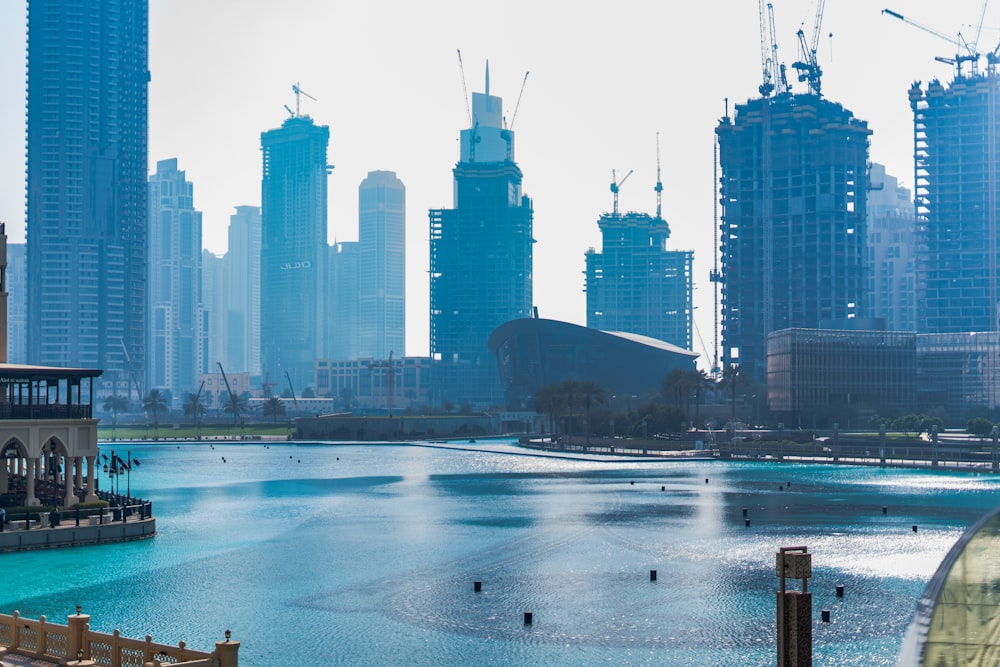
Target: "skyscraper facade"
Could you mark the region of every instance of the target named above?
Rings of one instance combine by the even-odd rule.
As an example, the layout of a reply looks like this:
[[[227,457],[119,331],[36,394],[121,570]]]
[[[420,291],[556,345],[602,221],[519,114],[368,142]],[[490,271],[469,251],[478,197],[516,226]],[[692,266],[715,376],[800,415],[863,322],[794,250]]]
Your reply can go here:
[[[589,250],[586,254],[586,275],[587,326],[595,329],[639,334],[667,342],[686,349],[691,349],[692,339],[693,305],[692,251],[667,251],[666,243],[671,231],[663,217],[631,212],[624,215],[614,212],[600,216],[598,223],[602,236],[602,251]]]
[[[358,330],[359,288],[358,284],[360,247],[359,242],[340,242],[330,245],[328,259],[328,325],[328,358],[337,361],[351,361],[359,358],[358,339]]]
[[[295,115],[286,119],[280,128],[261,133],[263,157],[261,245],[261,308],[260,312],[261,372],[273,377],[282,377],[287,371],[297,391],[315,383],[315,360],[326,357],[326,326],[327,190],[329,127],[316,125],[310,117]]]
[[[485,405],[502,405],[503,398],[495,361],[486,346],[490,332],[505,321],[530,316],[532,305],[532,236],[533,213],[531,199],[522,193],[522,173],[514,158],[514,132],[504,127],[501,98],[490,95],[488,66],[484,94],[472,93],[471,127],[460,132],[460,160],[454,169],[454,208],[430,210],[430,352],[435,361],[436,400]]]
[[[103,368],[104,391],[110,391],[111,384],[129,377],[135,389],[144,375],[146,352],[147,276],[147,166],[148,0],[28,0],[27,137],[27,169],[28,361],[35,364]]]
[[[997,240],[997,219],[1000,206],[997,195],[1000,184],[1000,79],[992,62],[987,73],[958,74],[948,87],[935,78],[924,91],[918,82],[910,88],[909,97],[914,116],[915,173],[915,197],[920,251],[917,257],[917,332],[922,333],[945,333],[997,331],[1000,288],[997,269],[1000,256]]]
[[[358,322],[358,353],[361,358],[386,359],[392,351],[398,359],[405,354],[405,187],[393,171],[371,171],[359,186]]]
[[[26,327],[26,281],[27,277],[26,260],[26,244],[7,243],[7,263],[8,319],[8,330],[7,334],[8,348],[8,361],[15,363],[24,363],[27,348]]]
[[[897,332],[916,332],[916,291],[915,286],[916,222],[911,191],[900,185],[895,177],[887,173],[883,164],[871,163],[869,171],[869,186],[867,198],[868,224],[869,282],[867,311],[874,317],[884,320],[887,330]]]
[[[862,314],[866,285],[866,175],[869,129],[847,109],[816,94],[784,93],[771,97],[761,97],[736,106],[735,119],[725,116],[717,126],[723,215],[721,223],[722,337],[722,358],[725,365],[739,364],[740,372],[753,383],[766,381],[766,338],[770,332],[790,328],[811,328],[852,319]]]
[[[244,372],[256,375],[260,373],[261,245],[261,210],[259,206],[236,206],[236,211],[230,218],[228,233],[228,250],[223,259],[223,283],[220,287],[223,298],[217,310],[217,317],[222,333],[223,346],[219,351],[215,359],[223,363],[227,371]]]
[[[157,161],[156,171],[149,179],[149,321],[147,387],[170,391],[173,407],[180,406],[185,393],[197,391],[197,376],[208,371],[207,356],[207,319],[202,300],[202,214],[194,208],[192,183],[187,181],[185,172],[178,170],[177,158]]]

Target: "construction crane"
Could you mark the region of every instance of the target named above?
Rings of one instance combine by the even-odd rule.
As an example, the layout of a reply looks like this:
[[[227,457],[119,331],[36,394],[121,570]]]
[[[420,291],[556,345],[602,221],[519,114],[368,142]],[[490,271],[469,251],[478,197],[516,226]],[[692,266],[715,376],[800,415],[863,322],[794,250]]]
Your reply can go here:
[[[788,86],[784,74],[784,67],[778,64],[776,33],[774,25],[774,11],[772,3],[767,3],[766,8],[762,0],[758,0],[762,78],[762,83],[757,89],[763,97],[769,97],[776,89],[778,94],[787,92]]]
[[[955,68],[956,77],[962,77],[963,63],[970,62],[971,74],[974,78],[978,73],[978,63],[980,56],[975,43],[971,45],[963,38],[960,32],[955,37],[951,37],[925,25],[912,20],[899,13],[886,8],[881,12],[946,41],[956,48],[956,54],[952,57],[935,56],[934,60],[951,65]]]
[[[269,383],[269,371],[265,371],[265,377],[261,385],[264,396],[264,398],[270,398],[272,395],[272,389],[276,383]]]
[[[221,362],[217,362],[229,395],[234,415],[234,424],[237,423],[239,416],[239,404],[236,396],[231,387],[222,365]]]
[[[796,32],[799,42],[801,60],[794,62],[792,66],[798,71],[798,81],[807,83],[810,93],[820,97],[822,72],[817,60],[817,52],[821,26],[823,18],[825,0],[817,0],[817,8],[811,41],[807,46],[804,32],[801,28]]]
[[[304,96],[314,101],[319,101],[315,98],[301,89],[298,83],[297,83],[292,86],[292,90],[295,95],[296,100],[294,117],[298,118],[301,116],[300,111],[300,96]]]
[[[134,386],[134,387],[138,401],[142,401],[143,397],[140,384],[134,370],[133,366],[124,338],[120,337],[119,339],[126,365],[127,381],[127,387],[129,379]]]
[[[300,415],[299,408],[292,383],[287,369],[284,373],[286,380],[287,381],[295,409],[297,418]]]
[[[656,134],[656,151],[657,173],[657,180],[654,189],[656,193],[656,219],[662,219],[662,195],[663,187],[661,179],[660,149],[659,136],[660,136],[658,131]]]
[[[507,160],[513,160],[512,149],[513,129],[517,116],[527,80],[528,76],[530,72],[526,71],[522,83],[521,87],[509,125],[504,117],[504,128],[499,135],[506,141],[507,147]]]
[[[377,368],[382,368],[386,369],[386,385],[387,401],[388,417],[392,417],[393,402],[395,385],[395,368],[393,360],[393,351],[390,351],[389,357],[387,361],[373,361],[368,363],[368,367],[371,371]]]
[[[464,71],[464,67],[460,49],[457,49],[461,80],[462,84],[463,98],[467,114],[468,124],[470,128],[473,127],[473,121],[471,109]]]
[[[613,168],[612,173],[613,177],[612,182],[610,185],[610,189],[613,194],[613,215],[618,217],[619,211],[619,189],[633,172],[631,169],[620,181],[617,180],[615,171]]]

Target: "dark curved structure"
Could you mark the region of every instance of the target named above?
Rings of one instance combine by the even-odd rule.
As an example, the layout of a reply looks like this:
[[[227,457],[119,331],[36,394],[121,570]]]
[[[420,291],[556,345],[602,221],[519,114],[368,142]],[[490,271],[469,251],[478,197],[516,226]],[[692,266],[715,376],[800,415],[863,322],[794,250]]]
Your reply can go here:
[[[510,320],[495,329],[488,338],[489,351],[496,357],[507,410],[534,410],[534,396],[541,387],[569,380],[590,381],[604,389],[610,395],[644,397],[660,391],[664,376],[676,368],[688,370],[694,369],[697,354],[662,341],[636,334],[602,331],[560,321],[532,318]]]

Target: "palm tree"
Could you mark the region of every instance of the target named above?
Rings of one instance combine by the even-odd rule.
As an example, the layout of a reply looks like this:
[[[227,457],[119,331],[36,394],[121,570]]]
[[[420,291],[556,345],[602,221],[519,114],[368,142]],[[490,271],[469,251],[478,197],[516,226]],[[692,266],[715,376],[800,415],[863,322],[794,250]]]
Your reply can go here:
[[[574,413],[574,408],[577,398],[581,396],[580,382],[573,380],[567,380],[558,385],[558,389],[564,398],[567,410],[567,434],[572,442],[573,429],[572,429]]]
[[[592,404],[596,403],[601,405],[606,404],[607,398],[607,394],[605,390],[591,381],[578,382],[578,390],[583,397],[585,422],[585,434],[586,444],[589,445],[590,429],[590,415]]]
[[[286,410],[284,402],[279,397],[270,397],[263,403],[262,411],[264,416],[271,416],[273,423],[276,423],[277,417],[286,415]]]
[[[234,418],[234,425],[238,423],[241,414],[247,411],[248,405],[246,399],[241,396],[234,394],[230,394],[226,399],[223,408],[223,412],[227,414],[233,414]]]
[[[201,434],[201,418],[206,412],[206,406],[202,401],[200,392],[196,394],[188,392],[185,396],[185,402],[183,406],[183,411],[185,416],[193,417],[195,421],[199,439]]]
[[[554,438],[556,434],[557,415],[561,402],[561,395],[556,385],[545,385],[536,392],[534,397],[535,409],[541,413],[547,414],[549,418],[550,432],[550,438]]]
[[[119,412],[125,412],[128,408],[128,398],[116,394],[105,397],[103,404],[104,412],[112,412],[112,427],[113,431],[112,440],[116,439],[117,416]]]
[[[152,389],[149,393],[143,400],[142,406],[145,413],[152,413],[154,424],[154,439],[158,439],[158,414],[160,411],[167,412],[167,395],[159,389]]]

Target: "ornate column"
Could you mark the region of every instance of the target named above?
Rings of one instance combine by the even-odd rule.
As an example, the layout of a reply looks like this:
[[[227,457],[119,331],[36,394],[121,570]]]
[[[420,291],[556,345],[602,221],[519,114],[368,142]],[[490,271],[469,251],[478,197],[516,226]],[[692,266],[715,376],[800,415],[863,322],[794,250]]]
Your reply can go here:
[[[28,506],[40,504],[38,500],[35,497],[35,477],[38,459],[29,457],[27,460],[27,470],[26,479],[27,483],[26,490],[26,497],[25,504]]]
[[[96,455],[86,457],[87,463],[87,492],[86,501],[92,501],[97,499],[95,482],[96,478],[95,473]]]
[[[64,463],[64,470],[63,479],[65,486],[64,507],[70,507],[76,504],[78,501],[74,492],[74,485],[76,477],[73,468],[74,464],[79,466],[79,457],[71,458],[68,455],[63,457]]]

